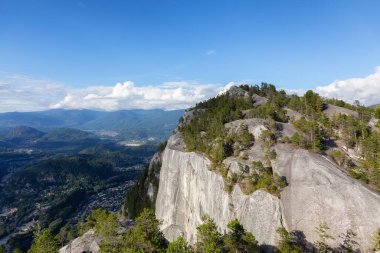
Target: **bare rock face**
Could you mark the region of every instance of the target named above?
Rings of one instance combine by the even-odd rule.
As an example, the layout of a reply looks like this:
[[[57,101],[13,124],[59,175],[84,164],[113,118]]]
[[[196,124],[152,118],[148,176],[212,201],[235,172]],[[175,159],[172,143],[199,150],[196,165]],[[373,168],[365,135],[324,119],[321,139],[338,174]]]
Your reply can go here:
[[[262,106],[266,104],[267,102],[267,98],[259,96],[260,95],[254,94],[252,95],[253,101],[253,105],[256,107]]]
[[[302,118],[303,116],[302,114],[289,108],[284,108],[288,117],[291,119],[294,118],[292,119],[298,120]]]
[[[287,178],[289,186],[285,188],[281,194],[281,200],[283,207],[283,216],[290,230],[298,230],[303,231],[309,241],[313,242],[319,238],[314,229],[320,222],[326,222],[330,227],[330,232],[337,240],[340,234],[344,234],[348,229],[352,229],[357,235],[356,241],[362,246],[362,251],[371,244],[369,240],[372,233],[380,227],[380,195],[358,181],[348,176],[334,163],[327,158],[321,155],[298,149],[292,149],[287,145],[276,145],[277,159],[272,163],[274,170]]]
[[[368,124],[368,127],[370,127],[372,131],[378,131],[379,129],[377,126],[377,125],[379,121],[379,119],[371,118],[371,119]]]
[[[157,218],[163,221],[162,225],[162,229],[168,240],[172,240],[181,235],[194,244],[196,237],[196,229],[201,223],[201,217],[206,214],[213,218],[220,228],[222,233],[226,232],[228,222],[236,216],[246,228],[254,233],[257,239],[260,243],[272,245],[276,243],[276,228],[281,225],[281,217],[282,213],[280,200],[276,197],[264,191],[259,190],[249,196],[243,194],[239,187],[235,186],[230,196],[224,189],[224,183],[223,179],[219,174],[208,170],[210,163],[208,159],[199,154],[174,150],[168,147],[164,152],[161,170],[159,190],[156,201],[156,214]]]
[[[355,117],[358,117],[358,113],[355,111],[345,108],[337,106],[331,104],[327,104],[327,108],[323,111],[324,114],[331,119],[335,116],[339,115],[340,114],[351,115]]]
[[[314,229],[322,222],[326,222],[330,228],[330,234],[336,238],[338,244],[340,235],[351,228],[357,235],[356,241],[360,244],[361,250],[365,252],[369,247],[371,234],[380,227],[380,195],[347,175],[326,157],[304,150],[296,149],[292,146],[286,144],[276,145],[277,158],[272,163],[274,171],[286,177],[289,184],[283,191],[280,198],[261,190],[256,191],[250,195],[245,195],[237,184],[230,195],[224,189],[224,181],[221,175],[209,169],[210,161],[203,155],[177,148],[181,142],[180,133],[171,137],[163,154],[159,186],[156,202],[156,212],[157,218],[163,220],[162,229],[168,240],[172,240],[181,235],[193,243],[196,239],[196,229],[201,223],[202,215],[207,214],[211,216],[219,227],[222,233],[226,232],[228,222],[234,218],[238,218],[247,230],[253,233],[260,244],[276,245],[278,239],[276,231],[278,227],[283,226],[289,231],[299,230],[303,232],[309,242],[313,242],[319,238]],[[260,147],[255,145],[248,153],[249,161],[262,159],[256,150]],[[238,160],[229,157],[225,162],[232,170],[239,170]]]
[[[91,253],[100,253],[100,249],[98,243],[100,242],[94,236],[94,230],[90,230],[80,237],[77,238],[67,245],[60,249],[58,253],[84,253],[82,252]]]
[[[260,136],[263,130],[269,130],[265,126],[265,120],[263,119],[250,118],[252,119],[246,119],[238,120],[231,122],[225,124],[225,128],[231,130],[229,131],[237,132],[239,129],[241,125],[245,126],[247,127],[249,132],[254,136],[255,140],[255,141],[260,139]]]
[[[225,92],[231,96],[240,96],[249,97],[248,92],[237,86],[231,86],[233,87],[229,87],[231,88]]]

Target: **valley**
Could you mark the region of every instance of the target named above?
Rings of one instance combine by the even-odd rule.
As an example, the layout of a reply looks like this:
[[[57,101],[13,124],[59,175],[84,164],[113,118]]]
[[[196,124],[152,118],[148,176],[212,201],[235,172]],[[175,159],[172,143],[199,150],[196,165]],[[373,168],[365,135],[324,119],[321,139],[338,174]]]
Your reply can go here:
[[[127,135],[120,131],[116,133],[115,129],[95,130],[83,130],[71,127],[67,128],[62,120],[70,120],[65,116],[73,112],[64,112],[60,117],[53,119],[50,112],[46,113],[50,118],[39,117],[32,113],[35,121],[28,121],[28,116],[23,115],[13,118],[8,115],[0,114],[0,121],[6,117],[9,123],[3,123],[0,134],[0,244],[6,244],[13,248],[20,248],[27,249],[30,245],[37,224],[42,227],[49,227],[56,233],[63,229],[72,232],[75,236],[75,225],[84,219],[94,209],[101,208],[114,212],[118,212],[123,204],[126,193],[134,184],[145,168],[151,157],[158,149],[160,140],[166,136],[165,132],[170,132],[170,126],[179,121],[175,114],[170,114],[155,131],[162,131],[157,135],[150,131],[146,121],[149,114],[152,118],[154,113],[143,112],[145,119],[140,119],[135,114],[133,124],[139,124],[139,134],[131,132]],[[136,139],[140,145],[123,145],[123,142],[134,143]],[[109,124],[117,125],[118,120],[114,118]],[[37,113],[44,115],[45,111]],[[58,122],[53,124],[48,122]]]

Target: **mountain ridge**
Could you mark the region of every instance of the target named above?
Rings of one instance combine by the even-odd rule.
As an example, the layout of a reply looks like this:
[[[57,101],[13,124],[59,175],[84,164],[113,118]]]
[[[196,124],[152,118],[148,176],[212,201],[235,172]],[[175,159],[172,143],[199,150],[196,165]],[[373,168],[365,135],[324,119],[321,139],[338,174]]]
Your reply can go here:
[[[237,155],[237,162],[227,164],[225,158],[218,162],[216,154],[199,148],[211,142],[211,149],[219,144],[212,139],[207,139],[208,131],[197,130],[200,135],[199,143],[191,144],[192,150],[190,150],[183,133],[185,127],[204,112],[213,108],[201,103],[186,112],[175,132],[170,138],[164,151],[159,155],[163,165],[153,173],[158,176],[153,180],[160,180],[158,186],[145,181],[146,188],[140,188],[140,194],[148,195],[151,202],[155,203],[156,216],[163,221],[161,228],[168,239],[173,240],[182,234],[189,242],[195,243],[196,228],[201,224],[201,216],[208,213],[216,222],[221,231],[225,231],[227,222],[234,217],[239,218],[244,226],[255,235],[262,244],[276,245],[279,239],[275,226],[269,233],[259,229],[272,224],[284,227],[291,232],[299,229],[310,243],[318,239],[315,229],[321,222],[327,221],[335,238],[339,237],[351,229],[357,235],[356,239],[361,250],[365,251],[371,244],[370,237],[380,225],[380,195],[374,189],[357,179],[361,180],[350,167],[359,165],[344,165],[343,159],[351,159],[351,163],[361,163],[362,159],[354,155],[359,151],[349,145],[360,145],[353,143],[342,144],[343,132],[333,132],[334,145],[329,139],[324,137],[319,140],[323,146],[314,141],[301,143],[297,138],[307,140],[307,131],[302,130],[320,109],[323,120],[334,121],[338,119],[358,121],[371,114],[365,107],[356,107],[337,100],[326,100],[327,106],[322,106],[322,99],[310,92],[308,97],[316,102],[314,109],[306,111],[308,119],[301,119],[306,115],[293,113],[290,125],[294,130],[286,134],[278,121],[265,120],[259,125],[247,125],[249,131],[254,138],[255,145],[248,149],[244,148]],[[251,167],[250,163],[244,162],[248,159],[250,161],[261,160],[265,166],[271,166],[274,171],[287,178],[289,185],[284,187],[280,197],[286,202],[278,204],[281,209],[266,207],[262,210],[281,210],[276,222],[272,223],[265,223],[265,216],[254,216],[260,204],[254,200],[246,200],[241,203],[253,203],[250,208],[239,205],[234,209],[235,204],[229,205],[234,198],[249,199],[249,195],[239,193],[243,182],[233,185],[230,194],[226,190],[226,185],[234,174],[241,178],[241,165]],[[261,117],[264,103],[260,103],[252,109],[253,113],[245,111],[244,117]],[[268,130],[280,144],[271,144],[267,149],[262,134]],[[267,160],[264,149],[274,150],[276,156]],[[261,221],[253,222],[250,217],[244,218],[244,213],[249,213]],[[303,218],[307,211],[313,221],[307,221],[302,225]],[[264,113],[276,112],[273,117],[283,117],[276,109]],[[205,117],[208,122],[212,122],[212,114]],[[297,152],[290,156],[300,158],[286,158],[292,151]],[[305,209],[303,202],[309,203],[310,209]],[[227,174],[223,175],[223,166],[227,166]],[[238,93],[234,87],[234,96],[242,96]],[[304,196],[294,193],[305,191]],[[270,197],[267,189],[262,193]],[[134,207],[127,204],[126,211]],[[154,194],[148,194],[150,192],[157,192],[157,199]],[[231,207],[234,211],[227,215]],[[257,97],[263,94],[252,93]],[[309,187],[315,191],[306,191]],[[259,188],[254,193],[263,191]],[[307,172],[300,173],[301,168]],[[338,247],[337,242],[331,246]],[[235,128],[240,132],[238,124]],[[304,149],[312,149],[309,151],[301,151]],[[316,129],[314,134],[320,134]],[[317,174],[312,167],[317,168]],[[320,125],[321,129],[327,127]],[[372,121],[371,116],[367,120]]]

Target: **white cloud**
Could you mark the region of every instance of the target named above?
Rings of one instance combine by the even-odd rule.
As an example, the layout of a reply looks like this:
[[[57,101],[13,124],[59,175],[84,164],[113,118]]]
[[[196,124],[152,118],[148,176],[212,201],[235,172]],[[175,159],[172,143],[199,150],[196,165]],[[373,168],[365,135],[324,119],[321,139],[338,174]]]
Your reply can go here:
[[[320,95],[328,97],[332,97],[344,100],[352,103],[357,100],[366,105],[371,105],[376,104],[380,102],[380,66],[375,68],[375,73],[362,78],[353,78],[345,80],[335,81],[329,85],[316,87],[316,90]]]
[[[167,82],[157,86],[148,86],[138,87],[131,80],[123,83],[117,83],[114,87],[104,86],[97,86],[84,89],[71,90],[65,97],[65,98],[57,103],[51,104],[51,108],[101,109],[102,110],[137,109],[152,109],[159,108],[168,110],[188,108],[198,102],[214,96],[224,89],[224,86],[213,84],[203,84],[188,82]]]
[[[139,86],[131,81],[127,81],[123,83],[118,83],[112,86],[92,86],[84,88],[71,88],[60,83],[44,80],[40,80],[18,75],[6,76],[0,72],[0,112],[15,111],[32,111],[49,109],[53,108],[76,109],[85,109],[106,110],[108,111],[126,109],[156,109],[158,108],[168,110],[189,108],[199,102],[224,92],[229,88],[237,83],[231,82],[225,85],[219,84],[203,84],[195,82],[165,82],[156,86]],[[380,67],[377,67],[375,73],[363,78],[354,78],[340,81],[336,81],[328,85],[318,87],[314,90],[323,96],[337,98],[352,102],[357,99],[361,102],[367,105],[375,104],[380,102]],[[301,89],[297,90],[285,89],[287,93],[295,93],[301,95],[306,91]]]
[[[29,111],[44,110],[53,102],[63,97],[66,93],[66,88],[61,84],[52,81],[33,79],[25,76],[17,75],[12,75],[8,76],[0,76],[0,112],[9,111]]]
[[[202,84],[195,82],[166,82],[156,86],[137,86],[131,81],[127,81],[123,83],[118,83],[113,86],[92,86],[85,88],[71,88],[57,83],[44,80],[37,80],[23,76],[14,76],[0,77],[0,112],[13,111],[32,111],[50,109],[91,109],[111,111],[125,109],[154,109],[158,108],[167,110],[180,109],[184,109],[192,106],[199,102],[216,95],[226,87],[231,85],[231,83],[226,86],[219,84]]]
[[[206,52],[207,57],[208,56],[210,56],[216,54],[216,51],[213,49],[212,49]]]

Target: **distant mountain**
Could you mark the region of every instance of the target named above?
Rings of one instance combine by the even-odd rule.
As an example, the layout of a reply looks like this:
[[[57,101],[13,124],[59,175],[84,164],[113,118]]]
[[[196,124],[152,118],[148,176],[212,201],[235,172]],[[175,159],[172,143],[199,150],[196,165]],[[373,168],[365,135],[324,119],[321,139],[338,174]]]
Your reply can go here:
[[[71,128],[58,128],[51,131],[47,134],[42,137],[39,141],[54,141],[67,142],[71,142],[83,140],[88,139],[93,139],[97,138],[94,134],[80,130]]]
[[[3,137],[3,138],[0,137],[0,139],[2,139],[9,141],[21,140],[28,141],[33,141],[38,139],[45,135],[45,133],[34,128],[25,126],[20,126],[9,129],[9,130]]]
[[[135,138],[145,139],[151,137],[162,140],[167,138],[175,127],[184,110],[165,111],[157,109],[153,110],[126,110],[110,112],[87,110],[66,110],[59,109],[55,110],[51,110],[35,112],[16,112],[0,113],[0,124],[1,128],[24,126],[35,128],[39,130],[48,132],[52,129],[57,128],[73,128],[88,131],[92,131],[98,134],[116,137],[123,139],[137,139]]]

